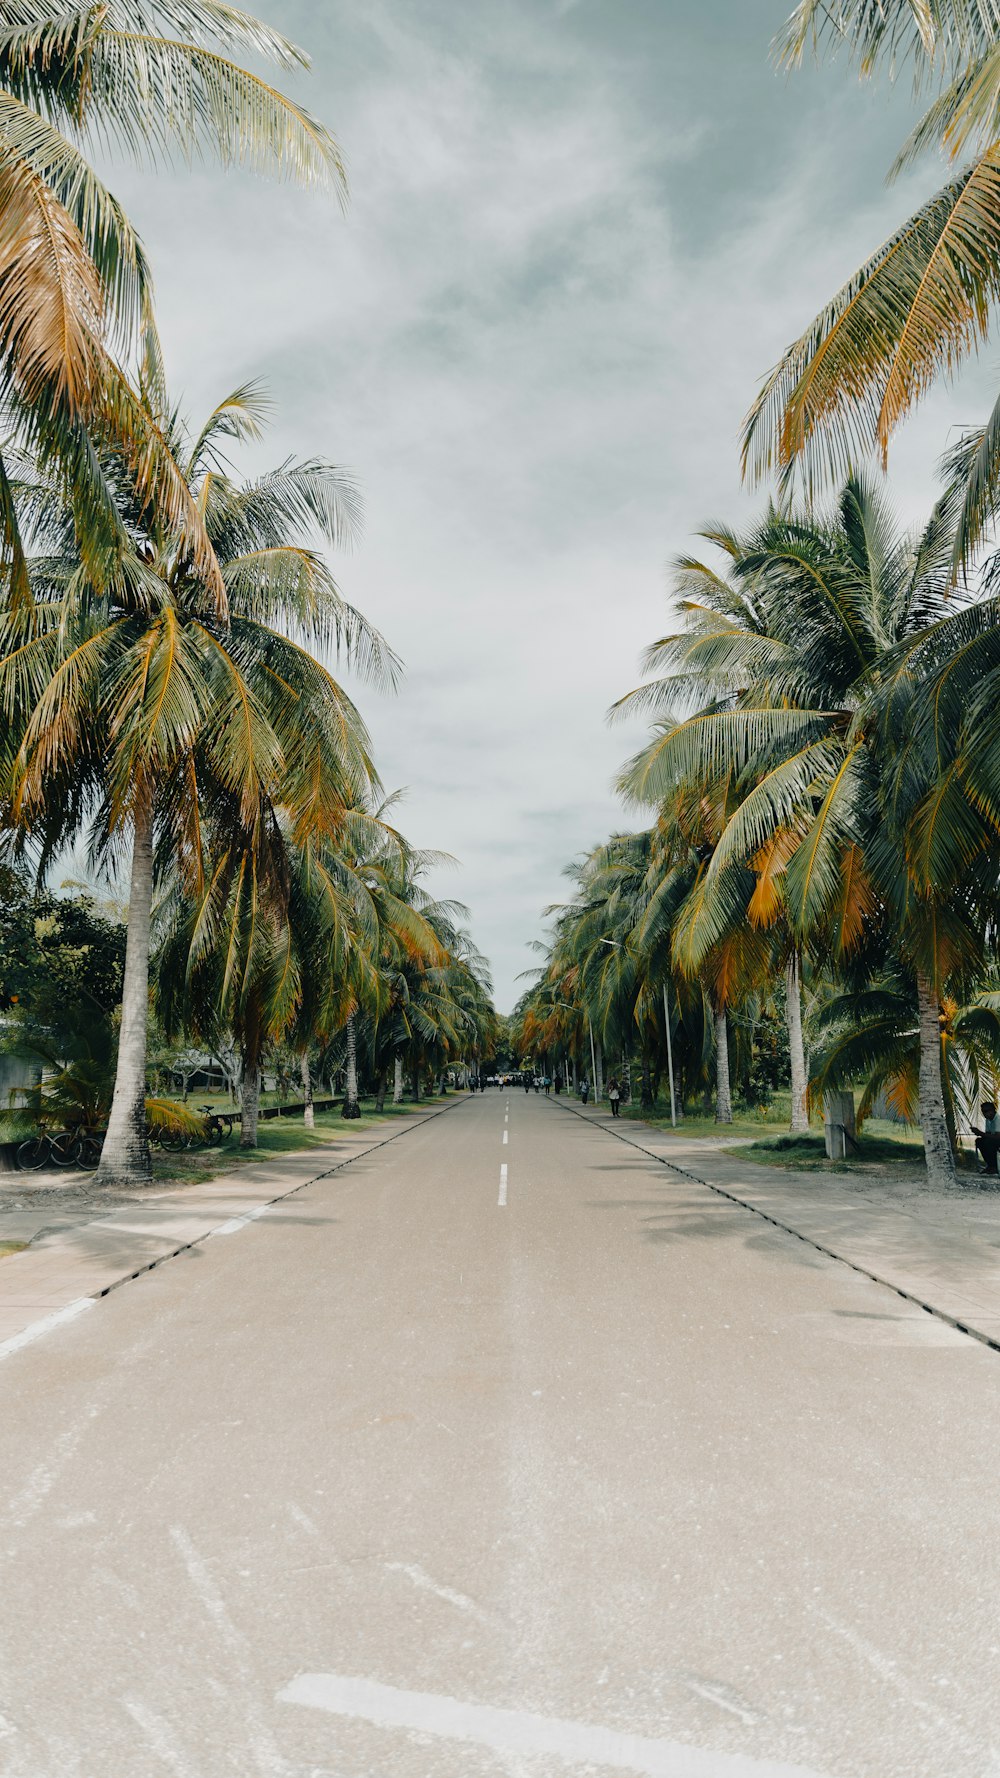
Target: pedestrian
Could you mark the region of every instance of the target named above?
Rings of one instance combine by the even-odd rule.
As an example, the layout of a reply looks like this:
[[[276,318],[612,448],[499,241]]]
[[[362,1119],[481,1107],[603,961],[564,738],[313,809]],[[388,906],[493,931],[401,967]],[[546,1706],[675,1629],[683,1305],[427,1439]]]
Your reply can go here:
[[[545,1075],[543,1079],[544,1090],[547,1097],[550,1095],[551,1080],[549,1076]]]
[[[590,1087],[588,1078],[584,1078],[580,1091],[580,1097],[585,1107],[588,1103]]]
[[[525,1073],[523,1080],[524,1090],[526,1095],[530,1094],[531,1086],[531,1076]]]
[[[619,1084],[616,1078],[612,1078],[609,1084],[608,1093],[613,1118],[619,1117],[619,1110],[621,1094]]]
[[[562,1087],[562,1077],[558,1072],[554,1078],[554,1091],[557,1096],[561,1093]]]
[[[998,1172],[998,1156],[1000,1156],[1000,1117],[996,1104],[992,1101],[984,1101],[980,1107],[984,1122],[983,1129],[973,1126],[976,1137],[975,1146],[982,1160],[987,1173],[996,1176]]]

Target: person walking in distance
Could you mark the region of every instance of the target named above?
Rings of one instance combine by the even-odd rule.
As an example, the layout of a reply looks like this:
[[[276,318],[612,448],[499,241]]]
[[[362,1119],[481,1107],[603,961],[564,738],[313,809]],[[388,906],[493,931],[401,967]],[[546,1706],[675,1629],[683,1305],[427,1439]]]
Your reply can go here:
[[[616,1078],[612,1078],[609,1084],[608,1093],[613,1119],[619,1116],[620,1101],[621,1095],[619,1084]]]
[[[584,1078],[580,1091],[580,1097],[585,1107],[588,1104],[590,1087],[589,1079]]]
[[[525,1074],[523,1083],[525,1094],[528,1095],[531,1090],[531,1075]]]

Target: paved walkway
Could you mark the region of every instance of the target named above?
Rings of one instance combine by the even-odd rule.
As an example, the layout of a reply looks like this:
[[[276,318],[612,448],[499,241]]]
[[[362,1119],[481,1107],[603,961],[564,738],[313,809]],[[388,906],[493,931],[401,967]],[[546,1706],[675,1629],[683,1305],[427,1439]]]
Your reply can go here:
[[[49,1327],[54,1318],[64,1319],[121,1284],[209,1238],[234,1232],[278,1201],[331,1174],[460,1102],[452,1099],[447,1105],[395,1116],[378,1127],[352,1136],[346,1131],[326,1147],[314,1147],[191,1186],[152,1191],[103,1211],[91,1204],[63,1209],[55,1193],[32,1194],[34,1175],[21,1175],[0,1201],[0,1241],[27,1241],[25,1250],[0,1259],[0,1359]]]
[[[559,1099],[559,1109],[607,1128],[617,1137],[672,1167],[676,1172],[725,1194],[788,1232],[793,1233],[966,1332],[1000,1349],[1000,1192],[962,1185],[947,1195],[876,1178],[769,1168],[724,1152],[726,1139],[690,1138],[630,1119],[615,1119],[606,1111]]]

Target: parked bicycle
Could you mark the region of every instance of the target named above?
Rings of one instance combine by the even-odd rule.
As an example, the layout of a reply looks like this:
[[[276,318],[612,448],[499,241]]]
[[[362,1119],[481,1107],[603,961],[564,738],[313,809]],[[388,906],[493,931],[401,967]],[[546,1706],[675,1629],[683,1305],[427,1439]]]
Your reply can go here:
[[[100,1134],[80,1127],[56,1132],[42,1132],[18,1145],[15,1158],[19,1170],[38,1171],[55,1168],[89,1170],[96,1168],[100,1157],[102,1142]]]
[[[205,1119],[205,1134],[204,1139],[208,1146],[213,1147],[221,1145],[231,1133],[232,1127],[231,1119],[224,1119],[220,1118],[213,1107],[204,1105],[199,1108]]]

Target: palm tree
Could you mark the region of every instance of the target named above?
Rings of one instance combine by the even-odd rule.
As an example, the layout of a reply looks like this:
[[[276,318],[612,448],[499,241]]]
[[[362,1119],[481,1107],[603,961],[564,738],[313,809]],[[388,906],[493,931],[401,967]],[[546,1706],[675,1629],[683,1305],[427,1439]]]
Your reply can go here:
[[[379,637],[342,598],[312,538],[338,542],[355,526],[357,501],[351,482],[328,463],[292,461],[243,485],[227,474],[219,453],[221,439],[256,436],[263,415],[260,392],[248,386],[225,400],[191,443],[175,414],[157,422],[198,508],[223,578],[220,596],[199,577],[177,527],[120,494],[121,524],[130,545],[115,576],[96,588],[75,552],[73,519],[45,487],[24,489],[39,537],[54,553],[35,562],[33,605],[0,615],[0,687],[10,718],[2,784],[8,822],[31,834],[44,858],[87,819],[98,845],[121,852],[131,837],[128,939],[116,1092],[98,1180],[103,1183],[149,1176],[143,1115],[150,919],[156,849],[162,872],[173,861],[200,904],[200,942],[208,946],[223,925],[235,934],[244,926],[263,943],[260,908],[283,892],[285,822],[298,841],[331,828],[374,780],[364,726],[347,696],[305,645],[340,646],[369,677],[392,679],[396,664]],[[114,458],[104,471],[113,483]]]
[[[883,956],[895,954],[913,982],[920,1036],[920,1115],[929,1173],[945,1183],[954,1173],[942,1076],[941,1006],[962,974],[981,962],[992,918],[990,831],[981,814],[973,823],[965,770],[985,784],[992,762],[952,758],[945,713],[970,667],[970,649],[959,645],[976,611],[949,613],[955,494],[947,495],[917,538],[901,536],[878,489],[853,479],[830,515],[769,513],[754,535],[730,541],[730,575],[708,612],[703,601],[689,615],[691,630],[658,646],[657,659],[674,670],[641,695],[654,706],[676,702],[680,684],[709,701],[663,726],[641,760],[638,789],[663,799],[682,785],[695,794],[725,782],[730,805],[704,874],[701,901],[688,915],[691,963],[706,957],[733,925],[747,879],[781,878],[780,908],[797,946],[811,946],[836,966],[878,936]],[[731,605],[732,582],[742,592],[745,614]],[[937,661],[940,683],[918,692]]]
[[[864,1089],[858,1111],[858,1124],[878,1110],[883,1102],[892,1114],[908,1123],[917,1120],[921,1087],[921,1046],[912,983],[904,970],[873,970],[866,982],[829,995],[817,1019],[822,1042],[815,1064],[816,1084],[821,1091],[863,1081]],[[968,1003],[962,1005],[950,997],[943,1002],[940,1018],[945,1113],[953,1147],[957,1147],[959,1121],[971,1122],[980,1099],[995,1097],[1000,1066],[1000,1007],[994,966],[983,981],[972,981]]]
[[[1000,293],[1000,14],[994,4],[968,4],[966,0],[842,0],[834,9],[819,0],[801,0],[777,44],[780,58],[796,64],[809,41],[847,43],[867,77],[883,65],[911,65],[919,89],[944,82],[898,158],[897,169],[928,148],[942,148],[954,162],[971,150],[973,158],[896,230],[848,280],[783,356],[761,389],[744,426],[744,470],[754,478],[802,464],[808,477],[839,478],[877,449],[884,465],[892,432],[939,375],[949,373],[987,338],[994,303]],[[983,464],[996,476],[1000,404],[982,442]],[[955,536],[959,561],[975,546],[972,509]]]
[[[663,744],[679,725],[672,709],[679,701],[697,706],[695,721],[719,712],[760,674],[781,674],[788,669],[787,649],[768,629],[750,589],[687,555],[675,564],[674,590],[680,598],[686,626],[681,633],[662,638],[645,651],[646,669],[668,671],[624,696],[612,709],[612,718],[638,709],[655,711],[658,720],[651,740],[625,768],[618,784],[626,800],[658,808],[656,875],[640,938],[646,945],[668,936],[673,968],[690,981],[701,981],[708,998],[715,1035],[717,1119],[732,1122],[728,1010],[734,1002],[763,991],[776,966],[783,969],[792,1076],[792,1130],[809,1128],[801,1023],[800,952],[783,916],[780,887],[788,850],[781,838],[762,846],[754,862],[734,858],[722,872],[708,868],[733,809],[733,782],[727,765],[688,781],[664,766]],[[702,533],[735,564],[748,547],[726,529],[717,527]]]
[[[64,498],[76,508],[93,576],[102,555],[115,562],[123,547],[115,502],[95,469],[94,450],[112,446],[136,493],[183,528],[196,567],[220,591],[217,565],[154,412],[136,396],[125,371],[138,346],[146,384],[163,393],[148,263],[125,212],[90,165],[84,149],[96,141],[143,164],[205,156],[345,192],[342,161],[333,136],[302,107],[232,57],[250,54],[290,71],[308,65],[304,54],[278,32],[221,0],[117,0],[59,11],[41,0],[22,0],[6,9],[0,41],[0,386],[4,442],[0,458],[0,563],[8,573],[10,598],[27,600],[25,550],[7,471],[18,447],[28,450],[60,483]]]
[[[407,964],[444,966],[448,956],[428,916],[429,903],[418,888],[418,877],[438,856],[415,852],[385,818],[397,797],[389,797],[371,811],[350,812],[340,827],[336,844],[327,848],[326,865],[351,911],[356,938],[348,947],[343,978],[350,994],[344,1008],[345,1072],[344,1118],[353,1119],[360,1115],[358,1076],[358,1020],[362,1019],[374,1037],[383,1018],[398,1011],[403,999],[398,989]]]

